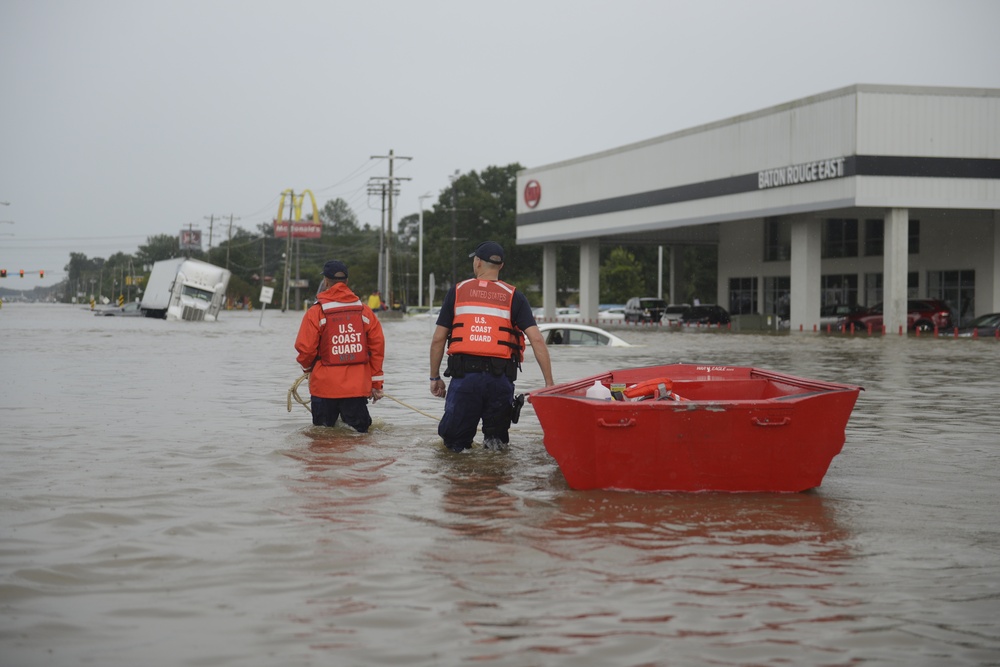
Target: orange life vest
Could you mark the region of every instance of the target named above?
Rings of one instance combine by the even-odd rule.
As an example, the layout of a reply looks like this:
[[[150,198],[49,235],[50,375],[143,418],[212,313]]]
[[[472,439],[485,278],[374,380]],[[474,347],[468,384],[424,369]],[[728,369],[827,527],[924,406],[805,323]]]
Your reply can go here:
[[[370,359],[365,324],[362,314],[363,307],[360,300],[348,303],[320,299],[318,302],[322,309],[324,315],[320,320],[320,333],[319,356],[321,364],[335,366],[365,363]]]
[[[449,336],[448,353],[511,359],[519,363],[523,360],[524,335],[513,326],[511,312],[515,287],[498,280],[494,281],[471,279],[456,285],[455,307],[453,321]]]

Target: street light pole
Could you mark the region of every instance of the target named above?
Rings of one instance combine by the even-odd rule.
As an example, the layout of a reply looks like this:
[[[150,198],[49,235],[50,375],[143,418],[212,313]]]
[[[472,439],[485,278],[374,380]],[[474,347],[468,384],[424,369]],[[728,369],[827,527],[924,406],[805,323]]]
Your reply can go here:
[[[424,208],[422,203],[424,199],[430,198],[432,196],[429,192],[424,195],[418,197],[419,205],[419,225],[418,248],[418,307],[422,307],[423,283],[423,214]]]

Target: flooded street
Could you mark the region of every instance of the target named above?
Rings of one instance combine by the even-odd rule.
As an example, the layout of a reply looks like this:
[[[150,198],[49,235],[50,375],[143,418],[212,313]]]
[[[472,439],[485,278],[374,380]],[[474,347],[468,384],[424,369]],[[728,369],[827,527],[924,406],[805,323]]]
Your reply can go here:
[[[429,395],[427,380],[430,319],[387,321],[386,399],[372,407],[373,432],[313,428],[307,410],[286,395],[299,374],[293,344],[301,313],[224,312],[215,324],[94,316],[79,306],[5,304],[0,313],[0,666],[43,666],[504,665],[994,665],[1000,663],[1000,412],[997,397],[1000,345],[994,340],[684,333],[632,329],[616,332],[636,347],[553,349],[553,369],[559,383],[614,368],[678,362],[747,365],[864,387],[847,428],[847,441],[818,489],[804,494],[647,494],[570,490],[542,443],[542,432],[529,404],[511,432],[511,451],[450,454],[435,433],[444,402]],[[529,354],[517,391],[541,387],[541,374]]]

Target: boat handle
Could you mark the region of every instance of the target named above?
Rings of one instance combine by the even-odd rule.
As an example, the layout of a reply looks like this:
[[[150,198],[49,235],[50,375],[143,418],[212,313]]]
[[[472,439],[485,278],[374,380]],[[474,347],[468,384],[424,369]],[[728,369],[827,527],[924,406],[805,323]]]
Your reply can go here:
[[[753,417],[751,422],[755,425],[765,427],[773,427],[784,426],[790,424],[792,420],[790,416],[785,416],[779,421],[772,421],[765,418]]]
[[[616,422],[606,422],[602,417],[597,420],[599,426],[610,428],[626,428],[634,426],[637,421],[633,418]]]

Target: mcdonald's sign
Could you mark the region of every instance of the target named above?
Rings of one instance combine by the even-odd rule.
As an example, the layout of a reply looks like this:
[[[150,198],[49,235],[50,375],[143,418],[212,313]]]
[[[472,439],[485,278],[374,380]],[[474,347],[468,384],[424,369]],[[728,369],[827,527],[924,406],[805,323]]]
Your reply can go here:
[[[322,229],[318,216],[318,211],[313,193],[308,189],[297,195],[291,190],[286,190],[282,193],[276,218],[274,222],[274,238],[287,238],[290,230],[291,238],[320,238]],[[302,202],[307,194],[312,202],[312,221],[302,221]],[[292,220],[282,220],[286,195],[290,196],[290,202],[292,209]]]

